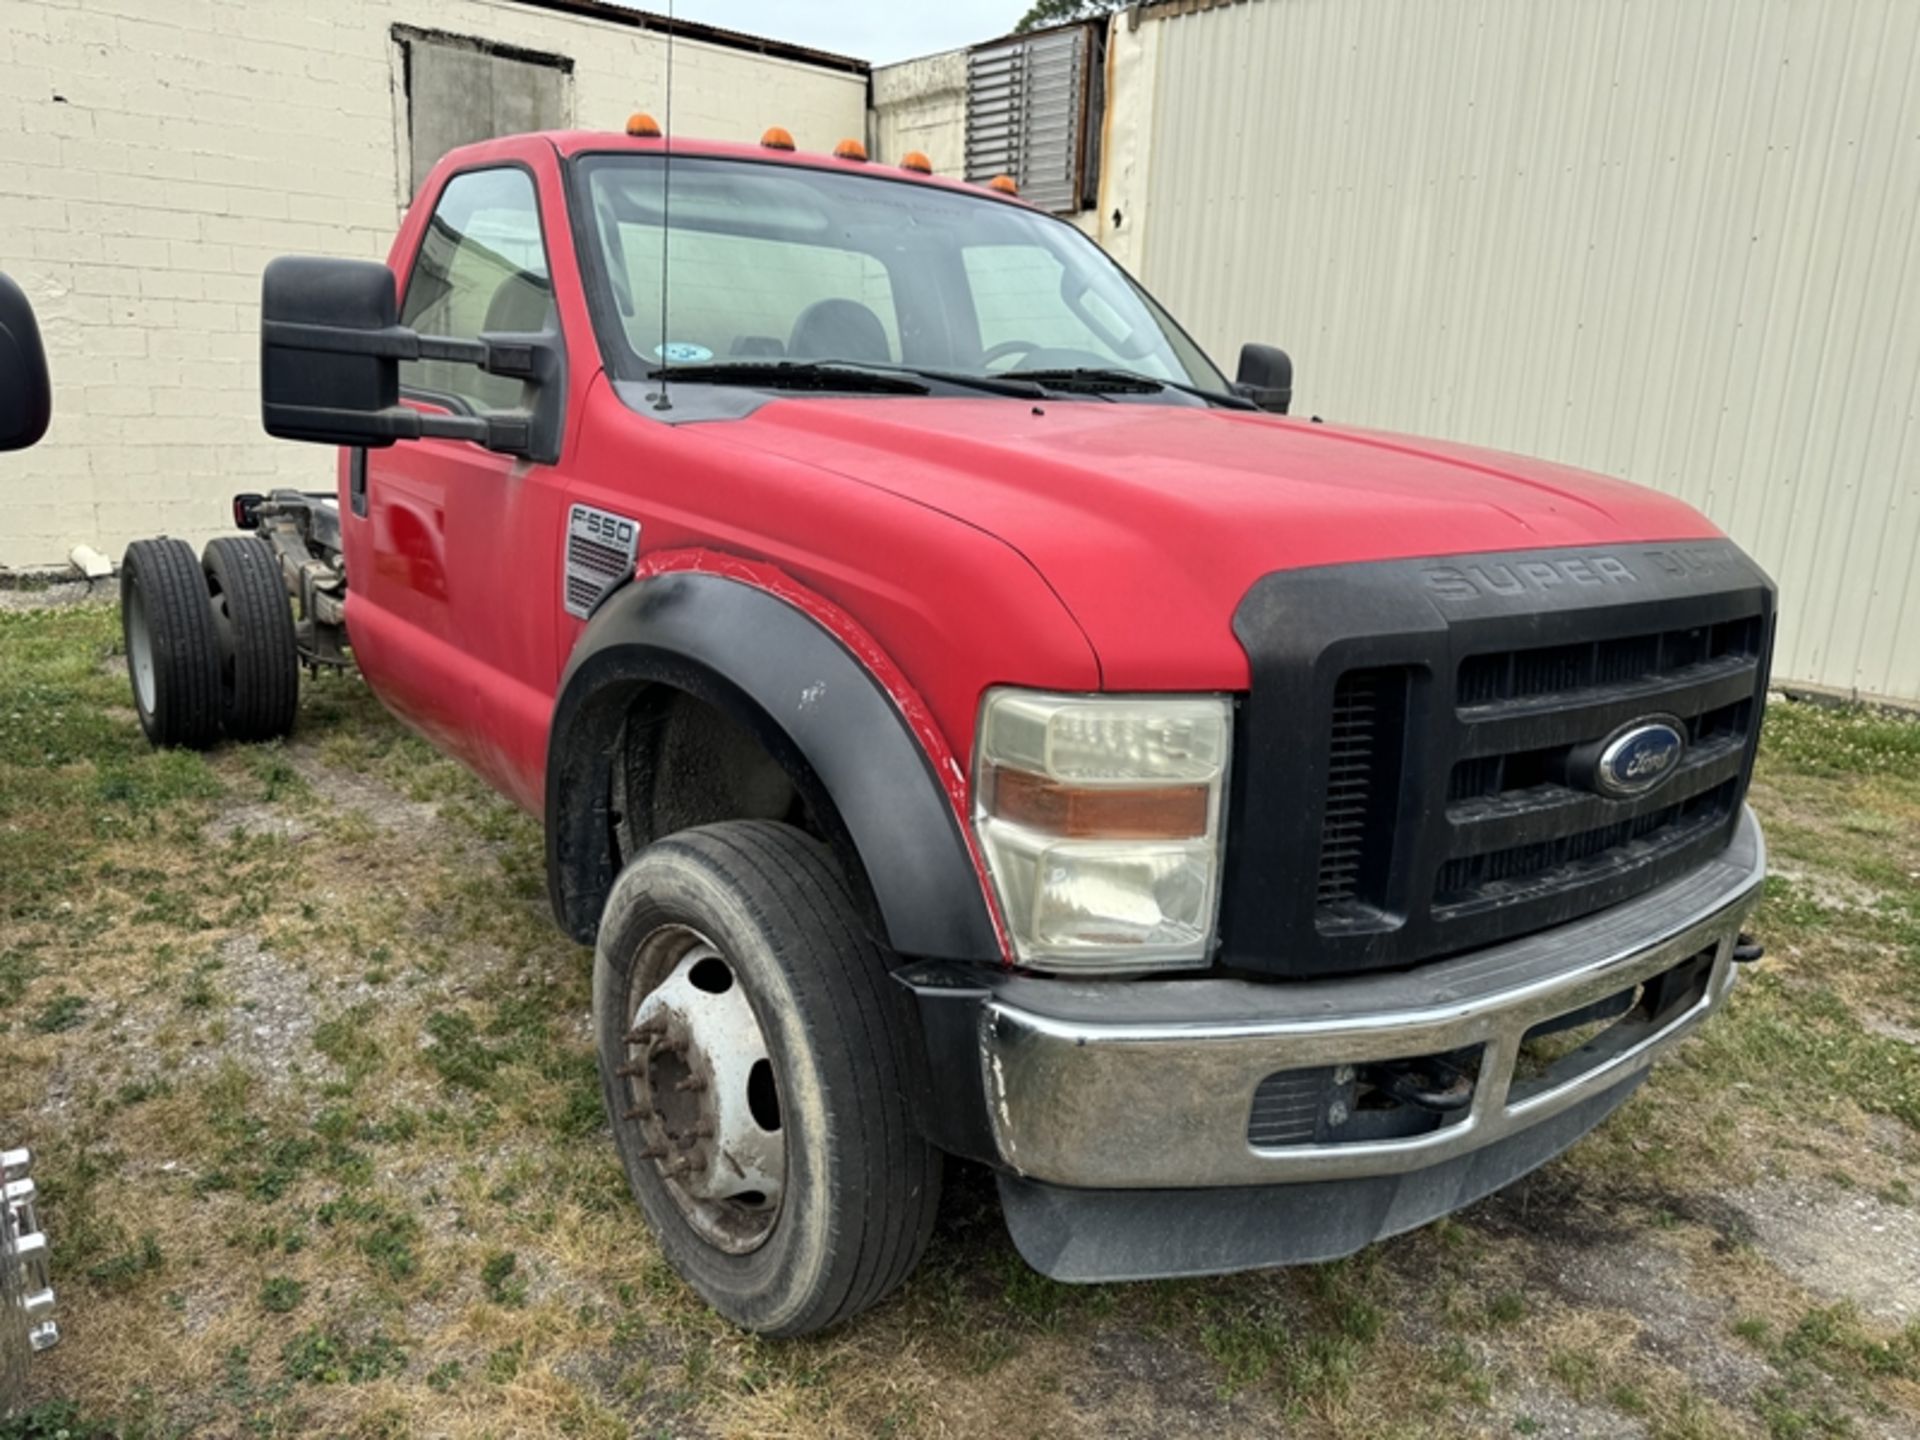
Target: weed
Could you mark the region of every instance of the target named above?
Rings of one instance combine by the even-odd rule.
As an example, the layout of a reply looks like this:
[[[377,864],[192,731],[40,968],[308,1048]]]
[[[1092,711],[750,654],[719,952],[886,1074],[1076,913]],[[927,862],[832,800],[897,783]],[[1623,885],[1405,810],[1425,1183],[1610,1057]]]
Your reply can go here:
[[[88,1278],[103,1289],[110,1292],[131,1290],[144,1277],[162,1270],[166,1262],[156,1234],[148,1232],[141,1236],[137,1246],[89,1267],[87,1271]]]
[[[487,1090],[504,1057],[479,1039],[477,1028],[469,1016],[455,1012],[437,1011],[427,1017],[425,1028],[434,1043],[425,1050],[426,1060],[447,1083],[475,1091]]]
[[[1529,1313],[1526,1297],[1516,1292],[1508,1291],[1495,1295],[1487,1304],[1483,1314],[1484,1322],[1490,1327],[1508,1327],[1518,1324]]]
[[[488,1257],[481,1269],[482,1284],[490,1300],[503,1306],[516,1307],[524,1305],[527,1297],[528,1287],[526,1278],[516,1273],[518,1263],[517,1256],[510,1252],[497,1252]]]
[[[404,1371],[406,1362],[405,1352],[393,1341],[378,1332],[361,1344],[352,1344],[338,1331],[315,1326],[288,1340],[281,1353],[285,1372],[290,1380],[312,1384],[362,1383]]]
[[[282,1276],[273,1276],[263,1282],[259,1297],[261,1308],[271,1313],[281,1314],[290,1313],[299,1306],[304,1296],[305,1288],[301,1282]]]
[[[84,997],[63,991],[47,1002],[28,1022],[31,1030],[41,1034],[53,1034],[75,1029],[79,1024],[88,1004]]]
[[[484,1370],[485,1378],[491,1383],[504,1385],[514,1379],[520,1372],[525,1348],[519,1341],[495,1350],[487,1357]]]

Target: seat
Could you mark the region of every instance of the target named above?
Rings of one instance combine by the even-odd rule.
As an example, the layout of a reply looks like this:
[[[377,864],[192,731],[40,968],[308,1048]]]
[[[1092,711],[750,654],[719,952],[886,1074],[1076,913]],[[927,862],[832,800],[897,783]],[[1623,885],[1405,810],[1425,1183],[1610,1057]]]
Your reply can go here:
[[[730,347],[729,354],[735,357],[781,357],[786,353],[781,341],[775,336],[743,335],[736,338]]]
[[[555,307],[551,284],[538,277],[524,273],[515,273],[503,280],[490,299],[482,333],[536,333],[548,329]]]
[[[787,354],[794,358],[886,364],[891,358],[885,330],[876,314],[862,303],[842,298],[829,298],[809,304],[796,320],[787,347]]]

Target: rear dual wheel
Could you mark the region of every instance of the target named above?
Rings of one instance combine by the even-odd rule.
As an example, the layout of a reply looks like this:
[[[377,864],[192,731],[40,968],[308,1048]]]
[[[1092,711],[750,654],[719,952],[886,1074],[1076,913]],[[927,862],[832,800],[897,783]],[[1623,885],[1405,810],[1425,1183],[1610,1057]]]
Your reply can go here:
[[[908,1101],[918,1071],[910,997],[889,975],[886,954],[866,933],[844,879],[825,847],[793,827],[765,822],[728,822],[671,835],[642,851],[617,880],[602,919],[595,966],[594,1011],[604,1093],[628,1181],[671,1266],[720,1313],[745,1328],[776,1336],[811,1334],[873,1305],[907,1278],[928,1242],[938,1201],[942,1158],[917,1132]]]
[[[201,560],[184,541],[168,538],[134,541],[120,567],[123,631],[135,706],[143,731],[155,746],[205,749],[224,736],[241,741],[269,740],[291,732],[297,707],[299,662],[289,603],[275,559],[263,542],[245,535],[211,540]]]

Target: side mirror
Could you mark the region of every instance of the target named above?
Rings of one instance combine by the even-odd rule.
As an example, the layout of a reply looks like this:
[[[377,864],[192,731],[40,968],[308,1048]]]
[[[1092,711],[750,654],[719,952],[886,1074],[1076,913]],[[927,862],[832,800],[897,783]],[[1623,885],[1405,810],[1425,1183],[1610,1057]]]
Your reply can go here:
[[[0,452],[28,448],[39,441],[48,427],[51,411],[51,387],[40,335],[30,302],[17,284],[0,274]]]
[[[284,256],[269,263],[263,278],[261,383],[263,427],[276,437],[334,445],[381,448],[403,439],[444,438],[472,441],[487,449],[545,463],[559,459],[561,397],[555,384],[562,369],[562,352],[556,334],[486,334],[474,339],[422,335],[398,324],[395,278],[387,266],[374,262]],[[534,409],[488,414],[431,415],[399,404],[399,362],[424,359],[462,363],[545,388]]]
[[[1264,410],[1279,414],[1288,414],[1292,396],[1293,366],[1288,353],[1276,347],[1251,343],[1243,345],[1240,354],[1234,391]]]

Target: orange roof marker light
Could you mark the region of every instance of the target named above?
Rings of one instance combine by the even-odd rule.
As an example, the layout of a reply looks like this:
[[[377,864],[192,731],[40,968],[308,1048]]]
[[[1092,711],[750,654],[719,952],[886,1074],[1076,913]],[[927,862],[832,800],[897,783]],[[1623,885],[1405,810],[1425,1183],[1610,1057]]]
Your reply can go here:
[[[844,160],[865,162],[868,158],[865,146],[861,141],[847,137],[836,144],[833,151],[834,157]]]
[[[651,115],[645,112],[634,112],[626,122],[625,132],[629,137],[644,138],[660,138],[662,134],[661,127]]]
[[[930,158],[921,151],[908,151],[900,161],[900,168],[922,174],[933,174],[933,167]]]
[[[1018,196],[1018,183],[1009,175],[1001,174],[986,182],[986,187],[1000,193],[1012,196]]]
[[[780,126],[770,126],[763,133],[759,142],[762,147],[782,151],[794,151],[796,147],[793,137],[788,130]]]

